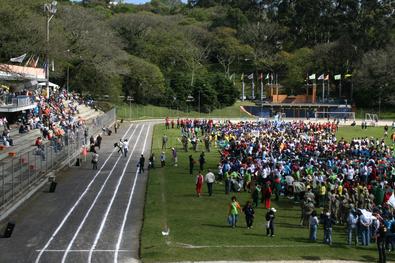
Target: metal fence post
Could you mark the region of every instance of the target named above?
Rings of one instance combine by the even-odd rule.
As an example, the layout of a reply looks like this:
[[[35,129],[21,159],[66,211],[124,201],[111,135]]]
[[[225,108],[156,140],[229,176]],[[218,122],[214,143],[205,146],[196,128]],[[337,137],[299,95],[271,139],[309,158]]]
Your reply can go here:
[[[14,158],[12,156],[12,177],[11,181],[12,179],[11,190],[11,196],[13,201],[14,197]]]
[[[5,182],[4,167],[4,163],[0,164],[2,165],[2,205],[4,205],[5,201],[5,189],[4,191],[5,186]]]

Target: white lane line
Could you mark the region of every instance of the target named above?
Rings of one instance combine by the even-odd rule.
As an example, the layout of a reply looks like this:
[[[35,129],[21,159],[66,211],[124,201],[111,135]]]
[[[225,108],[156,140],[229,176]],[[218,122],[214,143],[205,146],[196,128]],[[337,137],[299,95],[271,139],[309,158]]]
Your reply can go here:
[[[42,251],[46,253],[56,253],[65,252],[64,248],[63,250],[48,249],[46,250],[36,250],[36,252],[40,252]],[[97,249],[92,252],[109,252],[114,253],[115,251],[115,250]],[[82,252],[90,252],[89,248],[84,250],[69,250],[69,253]],[[120,252],[130,252],[133,250],[120,250]]]
[[[195,245],[177,242],[173,245],[170,243],[167,244],[170,245],[181,248],[189,249],[193,249],[214,248],[286,248],[307,247],[318,247],[325,246],[325,244],[318,244],[320,243],[314,244],[303,244],[297,245],[299,244],[291,245],[293,244],[287,245],[288,244],[280,245],[230,245]]]
[[[116,167],[119,161],[123,155],[120,155],[108,175],[106,179],[103,183],[100,189],[97,193],[95,198],[91,205],[87,211],[83,219],[77,229],[73,237],[69,243],[63,256],[61,262],[64,263],[71,248],[74,242],[82,228],[91,211],[95,205],[103,190]],[[144,128],[145,124],[144,124],[140,130],[139,134],[136,141],[135,145],[137,144],[140,138],[142,132]],[[130,137],[129,136],[129,141],[133,136],[135,132],[138,129],[135,129]]]
[[[120,230],[116,246],[114,257],[114,263],[117,263],[118,261],[118,253],[120,250],[120,246],[122,241],[124,229],[129,211],[135,188],[138,176],[138,171],[137,169],[136,173],[132,188],[129,198],[126,210],[125,211],[122,224]],[[150,126],[149,126],[147,131],[143,147],[142,153],[144,153],[148,136],[150,128]]]
[[[101,235],[105,225],[107,221],[107,218],[111,209],[116,196],[118,192],[120,186],[125,174],[130,161],[136,148],[137,144],[136,142],[129,156],[116,186],[115,191],[114,191],[110,202],[102,219],[100,227],[98,232],[97,233],[92,246],[91,246],[89,255],[88,260],[89,263],[91,263],[92,259],[92,254],[94,250],[95,250],[99,239]],[[145,144],[144,144],[143,148],[144,150],[145,148]],[[148,128],[147,135],[149,131],[149,126]]]
[[[70,216],[78,205],[82,199],[90,189],[91,186],[94,182],[106,164],[114,153],[116,149],[114,148],[112,152],[111,153],[97,172],[84,191],[77,200],[72,207],[68,212],[47,242],[44,246],[40,253],[38,255],[35,261],[37,263],[40,261],[42,255],[44,250],[48,248],[52,241],[61,229]],[[123,138],[125,137],[128,132],[129,132],[133,125],[132,123],[122,137]]]

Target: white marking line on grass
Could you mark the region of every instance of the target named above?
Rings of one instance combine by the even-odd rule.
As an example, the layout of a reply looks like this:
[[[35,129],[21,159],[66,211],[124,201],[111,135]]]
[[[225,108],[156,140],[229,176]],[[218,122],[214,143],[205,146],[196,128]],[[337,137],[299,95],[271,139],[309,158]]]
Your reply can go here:
[[[195,245],[177,242],[176,244],[175,242],[175,246],[183,248],[191,249],[212,248],[287,248],[306,247],[315,247],[326,246],[323,244],[310,244],[290,245]]]
[[[122,224],[120,230],[118,237],[118,241],[117,242],[115,251],[114,256],[114,263],[117,263],[118,261],[118,251],[120,251],[120,246],[122,241],[124,229],[129,211],[135,188],[138,176],[138,171],[137,169],[131,192],[129,198],[126,210],[125,211]],[[146,146],[146,144],[150,128],[150,126],[148,126],[148,128],[145,139],[143,147],[142,153],[144,153]]]
[[[36,252],[40,252],[42,251],[46,253],[56,253],[65,252],[65,250],[59,249],[61,250],[52,249],[49,249],[45,250],[36,250]],[[115,251],[116,250],[97,249],[92,252],[109,252],[114,253]],[[69,253],[82,252],[90,252],[90,250],[89,249],[83,250],[84,249],[80,250],[69,250]],[[131,252],[131,250],[119,250],[119,252]]]
[[[95,198],[85,215],[83,219],[77,229],[74,235],[69,243],[63,256],[61,262],[64,263],[71,248],[74,242],[82,228],[85,223],[86,220],[90,214],[91,210],[92,210],[101,194],[117,165],[117,164],[123,155],[123,154],[118,157],[118,158],[116,162],[113,166],[106,179],[103,183],[100,189],[97,193]],[[138,142],[145,125],[143,125],[140,131],[135,144],[135,146]],[[133,136],[137,128],[133,131],[133,132],[129,139],[130,140]]]
[[[35,261],[37,263],[39,262],[44,251],[48,248],[52,241],[61,229],[70,216],[78,205],[82,199],[90,189],[91,186],[94,182],[100,173],[111,157],[114,153],[116,149],[114,149],[97,172],[84,191],[77,200],[72,207],[68,212],[47,242],[44,246],[43,248],[38,255]],[[132,128],[133,124],[132,123],[124,134],[123,133],[122,140],[130,130]]]
[[[101,235],[105,225],[107,221],[107,218],[111,209],[116,196],[118,192],[120,186],[125,174],[130,161],[136,148],[137,144],[137,141],[129,155],[129,156],[116,186],[115,191],[114,191],[111,199],[109,205],[108,205],[103,218],[102,219],[99,230],[97,233],[93,243],[90,249],[88,260],[89,263],[93,262],[92,261],[92,256],[93,252],[96,248],[99,239]],[[142,130],[143,130],[145,125],[144,123]],[[148,126],[148,130],[147,133],[148,135],[149,128]],[[144,144],[144,149],[145,147],[145,142]],[[137,173],[136,176],[137,178]]]

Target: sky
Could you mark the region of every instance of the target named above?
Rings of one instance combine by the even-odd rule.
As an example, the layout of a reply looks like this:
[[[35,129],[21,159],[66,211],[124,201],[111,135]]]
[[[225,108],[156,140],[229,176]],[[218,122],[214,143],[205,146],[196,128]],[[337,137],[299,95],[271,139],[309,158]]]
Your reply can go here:
[[[129,3],[138,4],[142,4],[148,2],[150,2],[150,0],[126,0],[125,2]],[[182,0],[183,2],[187,2],[187,0]]]

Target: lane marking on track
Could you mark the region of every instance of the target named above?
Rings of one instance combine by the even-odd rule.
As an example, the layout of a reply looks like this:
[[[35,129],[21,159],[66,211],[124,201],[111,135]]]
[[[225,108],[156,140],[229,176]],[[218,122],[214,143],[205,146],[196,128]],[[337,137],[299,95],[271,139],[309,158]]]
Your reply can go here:
[[[88,258],[88,262],[91,263],[92,261],[92,256],[93,252],[96,248],[97,244],[102,233],[105,225],[107,221],[108,216],[111,209],[114,201],[119,190],[119,188],[122,182],[126,172],[127,168],[136,148],[137,144],[137,141],[128,157],[128,158],[117,184],[114,192],[105,212],[104,216],[102,219],[99,230],[97,233],[93,243],[90,249],[89,257]],[[144,144],[142,153],[143,151],[144,153],[145,146],[145,142]],[[149,125],[148,127],[147,135],[149,133]],[[135,176],[137,177],[137,173]]]
[[[134,192],[138,176],[138,171],[137,169],[136,173],[132,188],[129,198],[126,210],[125,211],[122,223],[118,237],[118,241],[117,242],[115,251],[114,256],[114,263],[117,263],[118,261],[118,252],[120,249],[121,241],[122,243],[123,234],[126,222],[130,207]],[[146,144],[149,133],[150,127],[149,125],[148,128],[145,139],[142,152],[143,153],[145,152]]]
[[[94,182],[102,170],[116,150],[117,149],[113,149],[113,150],[107,158],[103,164],[97,172],[84,191],[77,200],[58,226],[40,252],[37,257],[35,261],[35,263],[39,262],[43,253],[42,251],[46,250],[48,248],[52,241],[58,233],[62,228],[65,223],[78,205],[82,199],[90,189],[91,186]],[[126,135],[130,130],[132,128],[133,124],[132,123],[124,134],[123,133],[122,139],[124,139]]]
[[[77,229],[72,239],[69,243],[63,256],[61,262],[64,263],[71,248],[74,242],[86,221],[91,211],[94,207],[96,203],[107,183],[109,179],[113,173],[119,161],[123,155],[120,155],[117,160],[115,164],[113,166],[106,179],[102,185],[94,200],[89,208],[86,213],[83,219]],[[140,130],[139,134],[135,143],[135,146],[139,141],[140,137],[145,125],[145,123]],[[133,136],[136,130],[137,130],[136,128],[130,137],[129,136],[129,141]]]

